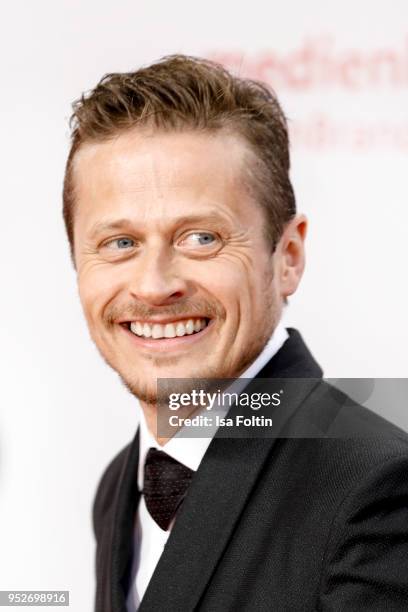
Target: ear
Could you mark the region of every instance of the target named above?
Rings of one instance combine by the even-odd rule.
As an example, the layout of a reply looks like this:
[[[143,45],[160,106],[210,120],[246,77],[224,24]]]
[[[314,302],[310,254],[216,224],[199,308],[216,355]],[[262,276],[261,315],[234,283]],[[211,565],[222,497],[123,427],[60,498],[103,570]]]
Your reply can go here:
[[[307,230],[307,218],[303,215],[296,215],[286,226],[276,249],[277,257],[278,278],[280,286],[280,292],[283,299],[295,293],[302,277],[305,265],[305,250],[304,246]]]

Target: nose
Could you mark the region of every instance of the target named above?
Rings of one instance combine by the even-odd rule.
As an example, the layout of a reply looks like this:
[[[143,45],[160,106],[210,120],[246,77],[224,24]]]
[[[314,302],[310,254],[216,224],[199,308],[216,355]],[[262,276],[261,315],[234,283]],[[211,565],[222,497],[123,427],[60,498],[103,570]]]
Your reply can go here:
[[[136,265],[137,269],[133,271],[133,275],[130,290],[131,294],[138,300],[152,306],[156,306],[170,304],[184,297],[187,292],[187,283],[178,272],[174,258],[167,250],[159,248],[156,244],[156,246],[145,250],[144,253],[139,255]]]

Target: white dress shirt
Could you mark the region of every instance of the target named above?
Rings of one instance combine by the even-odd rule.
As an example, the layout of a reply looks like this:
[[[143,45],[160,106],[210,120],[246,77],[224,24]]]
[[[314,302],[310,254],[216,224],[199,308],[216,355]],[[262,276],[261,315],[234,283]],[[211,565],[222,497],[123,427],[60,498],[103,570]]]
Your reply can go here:
[[[132,567],[132,582],[127,599],[127,612],[136,612],[168,539],[172,526],[166,531],[161,529],[148,512],[143,495],[141,495],[135,522],[134,541],[134,551]],[[191,438],[174,436],[161,447],[148,428],[142,409],[139,404],[140,417],[139,436],[138,487],[141,492],[143,488],[144,464],[148,450],[153,447],[164,451],[169,455],[192,470],[196,472],[202,460],[216,430],[204,438]],[[253,379],[278,351],[289,336],[282,323],[279,323],[262,351],[258,356],[239,378],[244,379]]]

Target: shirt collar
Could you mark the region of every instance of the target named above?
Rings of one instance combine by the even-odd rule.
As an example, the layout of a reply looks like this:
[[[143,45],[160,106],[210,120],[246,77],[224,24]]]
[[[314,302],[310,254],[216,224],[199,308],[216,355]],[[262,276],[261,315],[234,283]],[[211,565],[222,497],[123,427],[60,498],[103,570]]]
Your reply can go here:
[[[141,491],[143,487],[143,482],[144,464],[148,450],[152,447],[164,451],[169,455],[192,470],[197,470],[213,437],[197,438],[179,437],[175,436],[168,441],[164,446],[160,446],[148,428],[144,414],[139,403],[138,405],[140,414],[139,437],[138,487]],[[262,351],[247,369],[243,372],[239,378],[246,379],[251,379],[255,377],[280,349],[287,339],[289,335],[282,322],[280,322],[275,329]]]

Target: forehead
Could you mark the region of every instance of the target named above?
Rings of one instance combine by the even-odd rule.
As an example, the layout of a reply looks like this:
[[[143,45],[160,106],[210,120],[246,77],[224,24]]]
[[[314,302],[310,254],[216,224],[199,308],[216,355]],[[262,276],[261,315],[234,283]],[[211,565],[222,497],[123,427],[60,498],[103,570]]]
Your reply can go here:
[[[222,131],[214,133],[191,132],[151,133],[138,129],[126,132],[106,142],[84,144],[75,156],[73,174],[75,189],[77,225],[89,224],[113,213],[122,216],[157,217],[163,219],[182,212],[188,207],[190,212],[201,207],[214,207],[237,213],[243,206],[244,190],[244,170],[248,165],[251,153],[244,140],[238,135]]]

